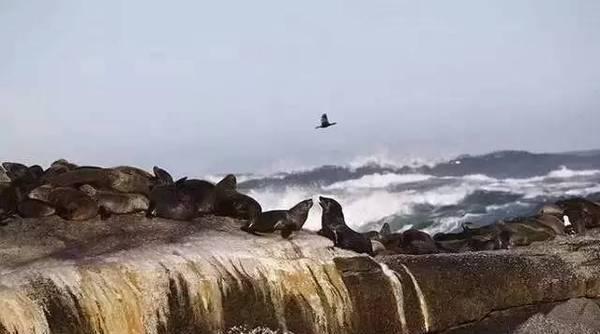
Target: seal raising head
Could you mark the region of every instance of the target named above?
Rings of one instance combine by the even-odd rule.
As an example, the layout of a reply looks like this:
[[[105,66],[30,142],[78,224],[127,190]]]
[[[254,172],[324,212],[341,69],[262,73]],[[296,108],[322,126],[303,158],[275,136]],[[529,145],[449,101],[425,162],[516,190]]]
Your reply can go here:
[[[371,240],[365,236],[353,230],[346,224],[341,206],[335,199],[319,196],[319,203],[322,208],[322,228],[318,233],[334,241],[334,246],[355,251],[359,253],[366,253],[370,255],[374,255]]]

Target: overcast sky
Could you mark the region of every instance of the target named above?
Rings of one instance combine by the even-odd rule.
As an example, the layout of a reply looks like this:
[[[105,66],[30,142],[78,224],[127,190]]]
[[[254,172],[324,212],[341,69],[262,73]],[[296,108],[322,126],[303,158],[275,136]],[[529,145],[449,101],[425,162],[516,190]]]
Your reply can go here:
[[[47,163],[61,157],[85,164],[130,164],[150,167],[156,163],[183,174],[236,171],[252,171],[346,162],[354,157],[384,153],[396,157],[432,157],[506,149],[554,151],[600,147],[600,1],[551,0],[441,1],[340,1],[314,0],[292,1],[58,1],[0,0],[0,159]],[[324,111],[340,125],[321,131],[313,129]]]

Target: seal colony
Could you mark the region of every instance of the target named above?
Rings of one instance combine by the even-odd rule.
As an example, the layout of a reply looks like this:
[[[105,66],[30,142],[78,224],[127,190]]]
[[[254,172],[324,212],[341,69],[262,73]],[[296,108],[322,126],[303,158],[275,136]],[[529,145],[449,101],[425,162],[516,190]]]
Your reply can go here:
[[[294,232],[301,230],[313,205],[312,199],[303,200],[287,210],[275,210],[263,212],[260,204],[255,199],[237,190],[237,179],[231,173],[215,184],[205,180],[182,178],[176,179],[166,170],[155,165],[152,174],[136,167],[120,166],[109,168],[93,166],[79,166],[64,159],[53,162],[46,170],[38,165],[27,166],[17,162],[3,162],[0,168],[0,225],[9,223],[14,217],[29,218],[38,218],[56,215],[66,220],[82,223],[98,216],[104,220],[112,215],[143,214],[149,219],[156,217],[168,219],[190,221],[206,215],[226,216],[240,220],[240,229],[256,236],[279,232],[284,240],[291,238]],[[502,220],[490,225],[478,226],[468,223],[462,224],[462,231],[451,233],[439,233],[433,236],[413,228],[402,232],[394,232],[386,222],[379,231],[360,233],[347,226],[342,207],[335,199],[320,196],[318,201],[322,209],[321,229],[316,233],[331,240],[336,247],[370,255],[407,254],[413,255],[506,249],[528,245],[536,241],[544,241],[571,234],[585,234],[587,229],[600,227],[600,204],[578,197],[565,199],[544,206],[533,216]]]

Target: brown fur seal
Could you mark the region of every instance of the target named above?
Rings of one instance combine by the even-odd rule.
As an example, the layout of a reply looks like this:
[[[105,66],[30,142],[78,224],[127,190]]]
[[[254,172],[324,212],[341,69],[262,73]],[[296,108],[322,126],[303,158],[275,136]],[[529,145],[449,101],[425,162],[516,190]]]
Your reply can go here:
[[[556,216],[552,214],[543,214],[535,217],[535,221],[540,224],[545,226],[553,230],[556,235],[565,235],[565,228],[564,223],[561,219]]]
[[[18,208],[18,212],[21,217],[26,218],[38,218],[50,216],[55,214],[55,208],[42,201],[28,198],[19,203]]]
[[[150,194],[150,201],[146,216],[149,218],[155,216],[168,219],[181,220],[188,221],[198,216],[198,207],[193,197],[187,192],[183,188],[186,178],[183,178],[172,184],[163,184],[154,186]]]
[[[105,189],[110,188],[109,170],[94,168],[77,168],[55,175],[47,177],[47,182],[56,187],[79,187],[85,184],[90,184],[97,188]]]
[[[236,186],[236,178],[232,175],[227,175],[224,179],[217,184],[215,189],[216,193],[215,210],[215,214],[221,216],[225,216],[240,219],[251,220],[258,216],[262,211],[260,204],[252,198],[235,190]]]
[[[392,234],[390,225],[386,222],[382,226],[379,231],[374,230],[362,233],[364,236],[372,240],[378,240],[380,241],[386,235]]]
[[[537,241],[543,241],[555,239],[556,233],[552,228],[545,224],[543,224],[536,220],[536,217],[521,217],[506,221],[502,220],[496,223],[502,232],[501,235],[503,241],[507,246],[507,248],[512,248],[518,246],[526,246]]]
[[[49,184],[45,184],[35,188],[28,193],[27,197],[32,199],[36,199],[47,203],[51,203],[49,197],[51,192],[55,187]]]
[[[53,166],[63,166],[70,170],[74,169],[78,167],[76,164],[72,163],[65,159],[60,159],[55,161],[51,164],[51,168]]]
[[[154,184],[155,177],[151,174],[145,171],[135,167],[124,166],[120,166],[109,169],[109,173],[110,187],[114,190],[126,193],[136,193],[148,195]]]
[[[470,223],[463,223],[462,226],[463,230],[461,232],[451,233],[439,233],[433,236],[436,246],[441,250],[445,252],[457,252],[480,251],[501,249],[505,249],[506,245],[500,235],[502,232],[496,224],[492,224],[483,226],[474,226]]]
[[[237,190],[237,180],[234,174],[227,174],[221,181],[216,184],[217,188],[222,191],[232,191]]]
[[[318,233],[334,241],[334,246],[345,249],[352,250],[359,253],[365,253],[370,255],[374,255],[371,240],[347,226],[346,224],[341,205],[333,199],[320,196],[319,199],[319,203],[322,208],[322,228]]]
[[[174,180],[172,176],[165,170],[159,167],[155,166],[153,168],[153,172],[156,180],[155,184],[170,184],[174,183]]]
[[[122,166],[108,169],[89,166],[75,168],[66,172],[46,178],[48,182],[59,187],[73,187],[77,188],[85,184],[91,185],[95,188],[105,190],[113,190],[125,193],[136,193],[148,195],[154,183],[154,176],[140,169],[134,167]]]
[[[50,204],[55,207],[57,215],[68,220],[86,220],[95,217],[98,213],[99,208],[96,202],[86,194],[76,189],[65,187],[59,187],[52,190],[49,195]]]
[[[251,233],[272,233],[278,230],[281,231],[281,236],[284,238],[288,238],[292,232],[300,230],[304,224],[308,216],[308,213],[313,204],[312,199],[308,199],[300,202],[290,209],[288,210],[275,210],[263,212],[248,224],[242,227],[242,230]]]
[[[427,233],[416,229],[410,229],[402,232],[402,247],[403,253],[408,254],[417,255],[439,253],[438,249],[434,241],[431,236]]]
[[[214,213],[215,209],[216,198],[216,190],[215,185],[207,181],[194,179],[187,179],[183,185],[183,190],[187,193],[193,198],[197,205],[199,214],[210,214]]]
[[[26,176],[29,172],[29,170],[27,166],[23,164],[19,163],[11,162],[3,162],[2,165],[7,175],[10,179],[12,181],[14,181],[21,178]]]
[[[100,214],[102,219],[106,219],[112,214],[125,214],[139,212],[148,210],[149,204],[149,199],[144,195],[132,193],[123,193],[112,191],[98,190],[90,185],[83,185],[79,189],[95,200],[98,205]]]
[[[186,179],[181,185],[180,190],[192,197],[197,206],[199,215],[210,214],[214,213],[215,209],[216,195],[216,190],[215,185],[207,181],[195,179]],[[156,179],[156,184],[173,184],[173,177],[167,171],[156,166],[153,169]]]
[[[23,198],[20,188],[12,184],[4,189],[0,191],[0,222],[7,218],[11,217],[17,213],[18,205]]]

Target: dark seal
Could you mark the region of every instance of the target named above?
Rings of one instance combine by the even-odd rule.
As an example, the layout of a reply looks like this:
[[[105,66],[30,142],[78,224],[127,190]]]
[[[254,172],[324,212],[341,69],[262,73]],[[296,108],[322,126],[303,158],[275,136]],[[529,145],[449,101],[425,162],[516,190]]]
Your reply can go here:
[[[55,214],[55,209],[49,204],[39,200],[27,198],[18,204],[18,213],[20,217],[27,218],[38,218],[50,216]]]
[[[131,193],[124,193],[113,191],[100,190],[96,189],[90,185],[83,185],[79,189],[95,200],[98,205],[100,214],[102,219],[106,219],[113,214],[126,214],[147,211],[149,206],[149,201],[147,197],[141,194]]]
[[[182,178],[172,184],[161,184],[154,187],[150,193],[149,200],[150,198],[149,205],[146,216],[149,218],[156,216],[161,218],[187,221],[191,220],[198,216],[198,207],[193,197],[188,192],[184,190],[184,185],[187,178]]]
[[[317,233],[328,238],[334,242],[334,246],[345,249],[354,251],[358,253],[365,253],[370,255],[374,255],[371,240],[360,233],[353,230],[346,224],[341,205],[336,201],[334,199],[320,196],[319,199],[319,203],[322,209],[322,225],[321,230]]]
[[[52,190],[49,195],[49,203],[55,208],[56,214],[64,219],[71,220],[85,220],[93,218],[97,215],[99,209],[97,203],[93,199],[83,192],[74,188],[64,187],[57,187]]]
[[[208,181],[195,179],[185,179],[180,185],[178,189],[186,194],[186,195],[191,197],[197,207],[198,215],[214,214],[216,198],[216,190],[215,185]],[[170,173],[160,167],[154,166],[153,170],[155,175],[157,185],[164,185],[173,184],[173,178]]]
[[[260,215],[262,211],[260,204],[254,199],[247,195],[241,193],[236,190],[237,181],[234,175],[229,174],[216,185],[216,189],[215,214],[221,216],[225,216],[239,219],[252,220]]]
[[[248,224],[242,227],[242,230],[252,233],[272,233],[276,231],[281,231],[281,236],[284,238],[289,238],[292,232],[300,230],[306,221],[309,211],[313,204],[312,198],[300,202],[290,209],[288,210],[274,210],[263,212]]]

